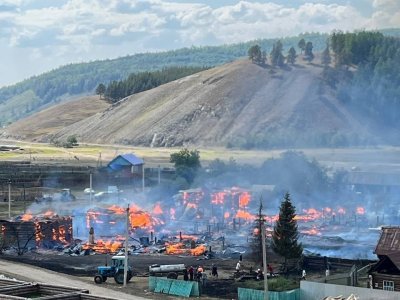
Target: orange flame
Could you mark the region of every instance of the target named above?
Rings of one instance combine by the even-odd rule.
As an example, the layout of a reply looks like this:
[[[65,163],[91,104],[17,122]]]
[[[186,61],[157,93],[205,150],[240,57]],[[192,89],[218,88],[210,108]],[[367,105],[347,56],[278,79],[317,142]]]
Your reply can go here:
[[[316,227],[312,227],[312,228],[305,230],[301,230],[300,232],[307,235],[321,235],[321,233]]]
[[[171,244],[167,243],[166,246],[166,253],[169,254],[189,254],[194,256],[198,256],[204,254],[204,253],[206,250],[206,249],[205,245],[200,245],[196,247],[193,249],[188,249],[184,247],[186,246],[182,243]]]
[[[250,193],[248,192],[244,192],[240,195],[239,200],[239,206],[240,208],[244,208],[249,205],[250,200],[251,196],[250,198]]]
[[[199,256],[204,254],[206,250],[206,249],[205,245],[200,245],[193,249],[190,249],[190,251],[191,255],[195,256]]]
[[[187,208],[197,208],[197,205],[194,203],[187,203]]]
[[[184,244],[182,243],[179,243],[175,244],[166,244],[166,253],[169,254],[184,254],[186,251],[186,249],[184,249]]]
[[[159,203],[157,203],[154,207],[153,212],[155,215],[159,215],[163,214],[163,211]]]
[[[270,223],[276,222],[279,218],[279,215],[275,215],[273,216],[265,216],[265,220]]]
[[[217,205],[222,204],[224,203],[224,199],[226,195],[226,193],[224,192],[215,192],[217,193],[213,193],[212,196],[211,203]]]
[[[357,207],[356,209],[356,213],[360,215],[364,215],[365,213],[365,209],[362,207]]]
[[[97,244],[92,245],[88,243],[84,244],[82,247],[83,250],[91,249],[95,251],[96,252],[105,254],[106,253],[115,253],[119,251],[123,246],[123,243],[119,241],[115,241],[109,240],[104,242],[104,241],[100,239],[95,243]]]
[[[124,214],[126,210],[124,208],[114,205],[111,206],[107,208],[107,209],[115,213],[116,214]]]
[[[253,220],[255,217],[248,212],[242,210],[238,210],[236,216],[236,218],[240,218],[248,220]]]
[[[33,215],[29,213],[24,214],[21,218],[21,221],[31,221],[33,219]]]

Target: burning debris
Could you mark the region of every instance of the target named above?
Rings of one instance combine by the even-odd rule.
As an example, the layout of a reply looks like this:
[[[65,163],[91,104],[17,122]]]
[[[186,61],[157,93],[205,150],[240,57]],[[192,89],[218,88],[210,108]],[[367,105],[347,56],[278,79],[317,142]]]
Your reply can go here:
[[[194,189],[181,191],[169,201],[148,202],[144,199],[139,200],[147,210],[125,200],[125,204],[129,204],[129,248],[130,252],[163,253],[170,255],[192,255],[196,256],[207,255],[208,241],[212,243],[228,234],[235,245],[248,247],[250,239],[258,234],[258,229],[254,224],[258,217],[256,213],[258,203],[250,191],[239,187],[232,187],[219,190]],[[59,217],[51,211],[38,214],[28,213],[10,222],[2,221],[2,233],[8,246],[16,243],[15,235],[27,248],[45,247],[50,248],[66,248],[65,253],[79,255],[95,253],[118,253],[124,249],[127,212],[126,208],[112,203],[95,206],[77,207],[63,212],[71,216]],[[298,211],[296,218],[300,234],[300,238],[306,250],[316,254],[326,250],[325,244],[334,245],[333,249],[342,249],[356,240],[349,232],[366,222],[366,209],[356,205],[343,207],[304,208]],[[264,216],[268,227],[268,236],[270,236],[279,215],[270,215]],[[72,231],[80,240],[73,240]],[[207,235],[208,239],[198,237]]]
[[[37,247],[51,248],[62,247],[69,244],[73,241],[72,219],[70,216],[64,217],[59,216],[50,211],[46,212],[46,213],[34,216],[31,214],[25,214],[11,221],[1,221],[1,232],[3,243],[3,247],[17,247],[19,255],[31,248],[39,248]]]
[[[121,207],[114,205],[107,207],[97,207],[89,209],[86,214],[86,228],[88,229],[93,228],[97,232],[101,232],[105,236],[114,236],[123,233],[126,216],[126,208]],[[164,221],[157,217],[152,215],[133,204],[129,209],[129,222],[132,230],[137,230],[145,232],[149,232],[164,224]]]

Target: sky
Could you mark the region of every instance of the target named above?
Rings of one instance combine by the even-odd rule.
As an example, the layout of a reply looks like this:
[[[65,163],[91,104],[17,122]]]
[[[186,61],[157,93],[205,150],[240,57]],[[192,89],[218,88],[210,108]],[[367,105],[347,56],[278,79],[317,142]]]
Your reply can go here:
[[[0,87],[12,84],[34,75],[40,74],[66,64],[119,57],[137,53],[171,50],[184,47],[242,42],[258,38],[273,38],[296,35],[305,32],[330,32],[335,29],[346,31],[366,29],[400,28],[400,0],[274,0],[270,1],[254,0],[239,1],[229,0],[0,0]]]

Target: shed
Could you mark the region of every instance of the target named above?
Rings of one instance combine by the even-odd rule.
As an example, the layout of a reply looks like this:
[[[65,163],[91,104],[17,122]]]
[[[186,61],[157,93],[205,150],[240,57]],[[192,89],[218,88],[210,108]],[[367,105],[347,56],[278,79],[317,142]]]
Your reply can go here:
[[[391,227],[382,227],[382,232],[380,238],[376,247],[375,252],[379,259],[379,261],[373,266],[369,272],[371,276],[372,286],[375,289],[381,289],[391,291],[400,291],[400,227],[389,226]]]

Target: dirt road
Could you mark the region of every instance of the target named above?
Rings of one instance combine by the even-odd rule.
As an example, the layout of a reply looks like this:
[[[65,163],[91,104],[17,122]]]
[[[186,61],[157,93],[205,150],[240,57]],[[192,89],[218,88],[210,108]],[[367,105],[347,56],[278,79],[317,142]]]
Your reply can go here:
[[[55,272],[45,269],[29,265],[17,263],[0,259],[0,274],[21,280],[51,284],[68,286],[78,288],[90,290],[90,294],[95,295],[113,298],[114,299],[124,300],[147,299],[145,298],[139,297],[127,294],[120,291],[105,288],[100,286],[96,286],[94,283],[90,283],[85,280],[80,280],[79,278],[68,275]],[[124,288],[121,285],[121,290]]]

